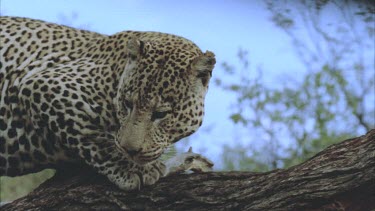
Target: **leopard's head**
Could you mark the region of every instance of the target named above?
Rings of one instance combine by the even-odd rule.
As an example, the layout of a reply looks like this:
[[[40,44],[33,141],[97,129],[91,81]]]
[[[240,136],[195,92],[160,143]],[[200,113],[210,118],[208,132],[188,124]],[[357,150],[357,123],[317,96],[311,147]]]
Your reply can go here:
[[[166,36],[161,39],[147,37],[143,39],[132,37],[127,43],[127,63],[124,72],[121,76],[116,101],[117,115],[120,125],[116,138],[116,145],[137,163],[144,164],[156,160],[163,152],[166,147],[193,133],[201,126],[204,113],[204,101],[215,62],[215,57],[213,53],[208,51],[204,53],[192,42],[180,37],[158,33],[157,35]]]

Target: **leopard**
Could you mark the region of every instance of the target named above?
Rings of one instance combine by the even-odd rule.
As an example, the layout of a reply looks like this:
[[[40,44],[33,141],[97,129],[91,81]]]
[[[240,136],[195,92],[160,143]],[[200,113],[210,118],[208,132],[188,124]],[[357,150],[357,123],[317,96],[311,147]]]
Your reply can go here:
[[[214,53],[210,51],[203,51],[191,41],[180,36],[160,32],[146,31],[123,31],[112,35],[108,35],[34,19],[21,17],[1,16],[0,21],[0,56],[0,176],[17,176],[36,172],[48,168],[57,168],[67,163],[88,165],[123,190],[138,190],[145,186],[153,185],[162,177],[167,174],[167,168],[160,158],[166,149],[178,141],[196,132],[203,122],[205,97],[216,61]],[[211,167],[212,163],[206,162]]]

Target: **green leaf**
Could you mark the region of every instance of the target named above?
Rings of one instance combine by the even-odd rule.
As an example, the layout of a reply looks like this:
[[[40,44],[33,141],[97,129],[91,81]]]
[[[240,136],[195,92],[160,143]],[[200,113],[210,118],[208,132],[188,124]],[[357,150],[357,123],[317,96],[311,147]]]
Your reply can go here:
[[[241,87],[238,85],[232,85],[228,88],[233,91],[237,91],[240,90]]]
[[[240,123],[246,124],[246,122],[242,115],[238,113],[234,114],[233,113],[230,117],[230,118],[233,122],[237,124],[237,123],[242,122]]]

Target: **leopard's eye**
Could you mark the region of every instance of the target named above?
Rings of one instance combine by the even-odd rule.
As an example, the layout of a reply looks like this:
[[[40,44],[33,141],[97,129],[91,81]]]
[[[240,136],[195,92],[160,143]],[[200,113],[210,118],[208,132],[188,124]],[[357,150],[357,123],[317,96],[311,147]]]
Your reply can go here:
[[[152,113],[151,120],[154,121],[158,119],[163,119],[161,118],[167,117],[165,116],[169,113],[167,111],[161,112],[156,111]]]
[[[133,109],[133,103],[132,102],[128,100],[124,100],[124,107],[131,110]]]

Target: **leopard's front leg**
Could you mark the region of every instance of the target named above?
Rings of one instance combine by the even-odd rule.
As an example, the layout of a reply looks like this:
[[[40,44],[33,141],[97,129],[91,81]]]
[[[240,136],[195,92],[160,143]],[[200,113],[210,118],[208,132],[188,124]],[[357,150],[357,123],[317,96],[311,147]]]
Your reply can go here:
[[[166,174],[166,168],[164,164],[157,160],[148,164],[142,165],[136,163],[127,157],[124,153],[117,149],[115,145],[112,141],[108,140],[104,142],[94,140],[91,141],[89,146],[85,147],[85,144],[77,148],[79,156],[84,159],[87,164],[95,168],[100,174],[104,175],[112,182],[120,188],[124,190],[138,190],[145,186],[151,185],[157,182],[160,178]]]
[[[164,175],[166,170],[165,166],[162,162],[158,161],[153,162],[148,164],[142,165],[137,164],[130,160],[128,160],[122,156],[119,156],[122,158],[114,158],[120,160],[116,161],[110,160],[95,169],[98,169],[99,174],[100,173],[107,176],[110,181],[114,183],[120,188],[124,190],[138,190],[145,186],[151,185],[155,183]]]

